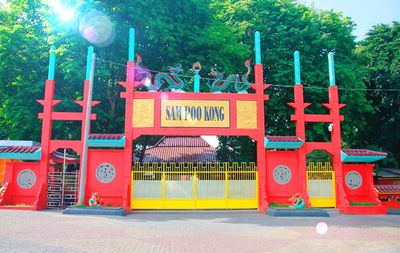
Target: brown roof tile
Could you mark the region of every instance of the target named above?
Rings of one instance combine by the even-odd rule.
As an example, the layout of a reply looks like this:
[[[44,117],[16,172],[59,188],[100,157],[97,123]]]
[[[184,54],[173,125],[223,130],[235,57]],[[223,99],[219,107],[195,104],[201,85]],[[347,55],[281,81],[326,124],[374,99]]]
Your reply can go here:
[[[378,193],[400,193],[400,185],[375,185],[376,189],[380,192]]]
[[[41,148],[40,146],[10,146],[8,147],[0,148],[0,153],[33,153]]]
[[[169,136],[167,137],[163,137],[158,143],[153,146],[155,147],[210,147],[210,145],[203,139],[199,136]]]
[[[387,153],[374,151],[373,150],[361,149],[343,149],[342,151],[346,154],[350,156],[387,156]]]
[[[267,139],[272,142],[304,142],[301,139],[296,136],[266,136]]]
[[[170,136],[168,137],[164,137],[154,146],[147,149],[144,157],[143,162],[177,162],[175,163],[184,162],[191,162],[195,163],[200,162],[217,162],[216,153],[216,149],[212,147],[203,139],[199,136],[181,137],[183,136]],[[138,161],[138,157],[134,157],[134,161]]]
[[[145,151],[145,156],[142,162],[177,162],[175,163],[184,162],[191,162],[195,163],[200,162],[217,162],[215,149],[208,147],[155,147]],[[135,160],[137,161],[138,159],[136,156]]]
[[[89,137],[89,139],[104,140],[118,140],[122,138],[123,138],[124,135],[122,134],[90,134]]]

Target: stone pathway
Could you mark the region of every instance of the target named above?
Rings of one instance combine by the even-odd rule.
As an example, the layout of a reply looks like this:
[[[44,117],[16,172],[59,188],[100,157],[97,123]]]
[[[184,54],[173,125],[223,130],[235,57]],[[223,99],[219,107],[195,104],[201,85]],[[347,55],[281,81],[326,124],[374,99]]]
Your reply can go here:
[[[353,252],[380,252],[400,252],[400,216],[353,216],[341,215],[334,212],[330,218],[285,218],[265,216],[255,211],[212,211],[182,212],[136,212],[125,217],[85,216],[62,215],[61,212],[49,211],[39,212],[0,210],[0,252],[161,252],[203,252],[207,253],[218,252],[336,252],[344,253]]]

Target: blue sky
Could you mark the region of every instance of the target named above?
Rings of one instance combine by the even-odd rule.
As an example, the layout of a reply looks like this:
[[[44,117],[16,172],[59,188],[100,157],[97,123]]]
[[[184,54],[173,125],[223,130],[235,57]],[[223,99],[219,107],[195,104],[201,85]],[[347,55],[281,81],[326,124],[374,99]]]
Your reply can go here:
[[[317,9],[321,9],[328,10],[332,9],[341,12],[346,16],[350,16],[357,25],[353,34],[357,36],[357,40],[362,40],[367,32],[374,25],[382,23],[389,24],[393,21],[400,21],[400,0],[302,0],[298,1],[309,5],[313,3]]]

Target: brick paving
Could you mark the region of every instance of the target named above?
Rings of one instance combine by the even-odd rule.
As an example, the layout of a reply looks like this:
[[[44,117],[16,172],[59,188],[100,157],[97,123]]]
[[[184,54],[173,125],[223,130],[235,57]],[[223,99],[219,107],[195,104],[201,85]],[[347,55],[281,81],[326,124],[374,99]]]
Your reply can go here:
[[[330,218],[287,218],[266,216],[254,211],[145,212],[136,212],[125,217],[66,215],[62,215],[61,212],[49,211],[39,212],[0,210],[0,252],[157,252],[162,253],[172,252],[176,253],[185,252],[286,252],[339,252],[343,253],[352,252],[369,253],[400,252],[400,216],[351,216],[343,215],[333,212]],[[317,233],[316,226],[320,221],[328,224],[328,231],[324,234]]]

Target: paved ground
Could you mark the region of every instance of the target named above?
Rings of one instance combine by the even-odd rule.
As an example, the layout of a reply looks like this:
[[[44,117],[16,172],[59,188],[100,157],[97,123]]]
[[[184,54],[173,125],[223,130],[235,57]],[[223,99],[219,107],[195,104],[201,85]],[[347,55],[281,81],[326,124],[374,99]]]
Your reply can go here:
[[[162,252],[204,252],[208,253],[215,252],[337,252],[345,253],[352,252],[400,252],[400,216],[349,216],[333,213],[330,218],[278,218],[263,215],[253,211],[205,212],[148,212],[136,213],[123,217],[85,216],[63,215],[59,212],[49,211],[36,212],[0,210],[0,252]],[[316,229],[317,224],[324,221],[328,226],[326,233]],[[324,228],[323,223],[319,228]]]

